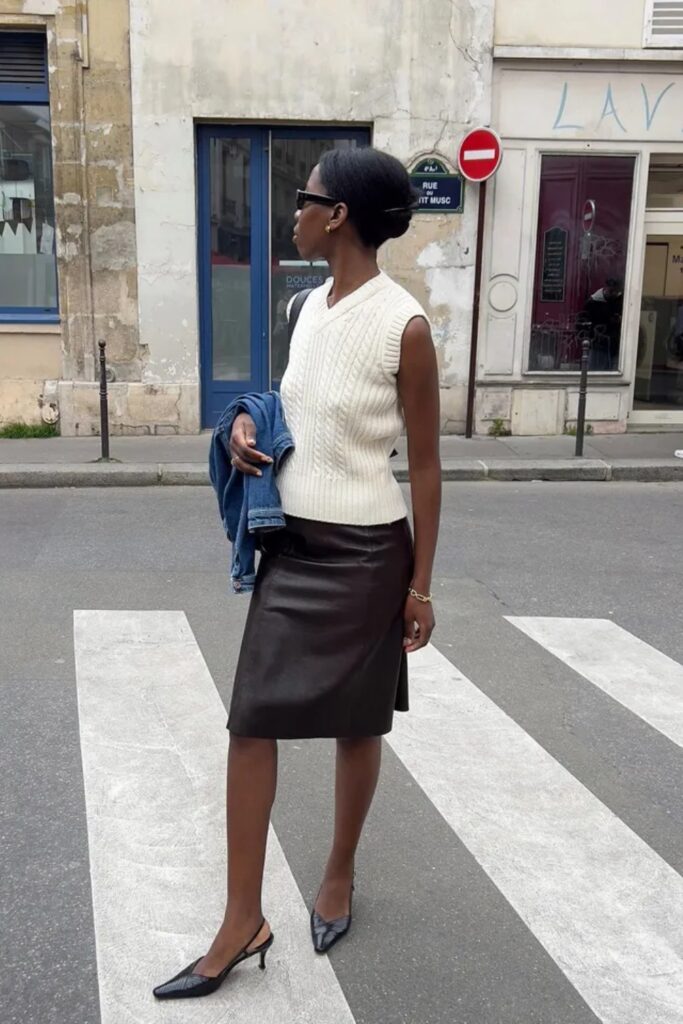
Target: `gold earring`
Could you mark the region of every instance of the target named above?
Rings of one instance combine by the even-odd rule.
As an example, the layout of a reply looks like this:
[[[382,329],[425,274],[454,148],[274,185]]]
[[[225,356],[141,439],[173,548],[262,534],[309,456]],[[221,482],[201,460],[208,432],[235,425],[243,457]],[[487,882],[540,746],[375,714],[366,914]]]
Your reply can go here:
[[[331,233],[331,227],[329,224],[325,226],[325,232],[329,234]]]

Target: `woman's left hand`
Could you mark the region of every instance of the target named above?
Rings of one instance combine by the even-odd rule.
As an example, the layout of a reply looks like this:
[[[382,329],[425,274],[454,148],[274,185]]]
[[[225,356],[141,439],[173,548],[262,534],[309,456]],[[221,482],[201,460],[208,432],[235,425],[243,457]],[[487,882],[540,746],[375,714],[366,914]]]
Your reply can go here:
[[[404,649],[406,653],[414,652],[426,646],[430,639],[435,626],[435,619],[433,607],[431,602],[422,602],[409,595],[406,601],[404,616]]]

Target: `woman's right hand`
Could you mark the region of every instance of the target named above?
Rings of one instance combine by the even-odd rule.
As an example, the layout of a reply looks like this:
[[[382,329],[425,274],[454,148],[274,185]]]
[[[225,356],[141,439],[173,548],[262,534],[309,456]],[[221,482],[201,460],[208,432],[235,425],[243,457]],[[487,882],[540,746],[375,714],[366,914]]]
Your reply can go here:
[[[230,449],[232,465],[240,471],[248,475],[262,476],[261,470],[258,468],[260,463],[270,464],[273,460],[256,449],[256,427],[252,418],[246,412],[237,416],[234,421],[230,441]]]

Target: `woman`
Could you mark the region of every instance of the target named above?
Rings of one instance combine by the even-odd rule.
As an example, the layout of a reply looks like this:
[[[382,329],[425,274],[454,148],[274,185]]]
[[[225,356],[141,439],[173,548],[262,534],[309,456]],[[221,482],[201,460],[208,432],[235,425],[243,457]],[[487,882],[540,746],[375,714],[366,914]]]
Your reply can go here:
[[[430,587],[440,511],[439,394],[436,358],[427,319],[418,302],[377,268],[377,249],[388,239],[403,236],[410,223],[415,198],[407,172],[398,160],[370,148],[326,152],[298,197],[294,241],[303,260],[325,259],[333,279],[310,294],[300,313],[280,394],[296,448],[277,478],[287,528],[265,535],[257,581],[245,630],[229,715],[230,742],[227,779],[228,897],[224,919],[208,953],[154,992],[160,998],[191,998],[214,992],[237,963],[259,954],[262,968],[273,938],[260,904],[268,827],[276,786],[277,738],[336,737],[335,837],[310,921],[314,950],[324,953],[350,929],[355,853],[378,780],[382,734],[391,730],[393,710],[408,710],[406,655],[428,643],[434,626]],[[267,457],[258,451],[253,420],[243,414],[236,419],[231,436],[232,465],[245,474],[256,474]],[[389,455],[404,424],[407,431],[415,538],[413,546],[403,495],[391,472]]]

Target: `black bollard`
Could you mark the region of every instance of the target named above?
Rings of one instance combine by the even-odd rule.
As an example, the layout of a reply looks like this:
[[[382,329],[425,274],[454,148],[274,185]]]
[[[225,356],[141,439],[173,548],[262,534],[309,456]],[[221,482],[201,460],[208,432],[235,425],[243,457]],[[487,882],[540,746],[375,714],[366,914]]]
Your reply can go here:
[[[583,457],[585,425],[587,392],[589,359],[590,355],[590,338],[584,338],[582,342],[581,371],[577,419],[575,456],[579,457]]]
[[[105,348],[107,343],[99,340],[100,358],[100,406],[101,428],[101,460],[109,461],[110,456],[109,443],[108,400]]]

